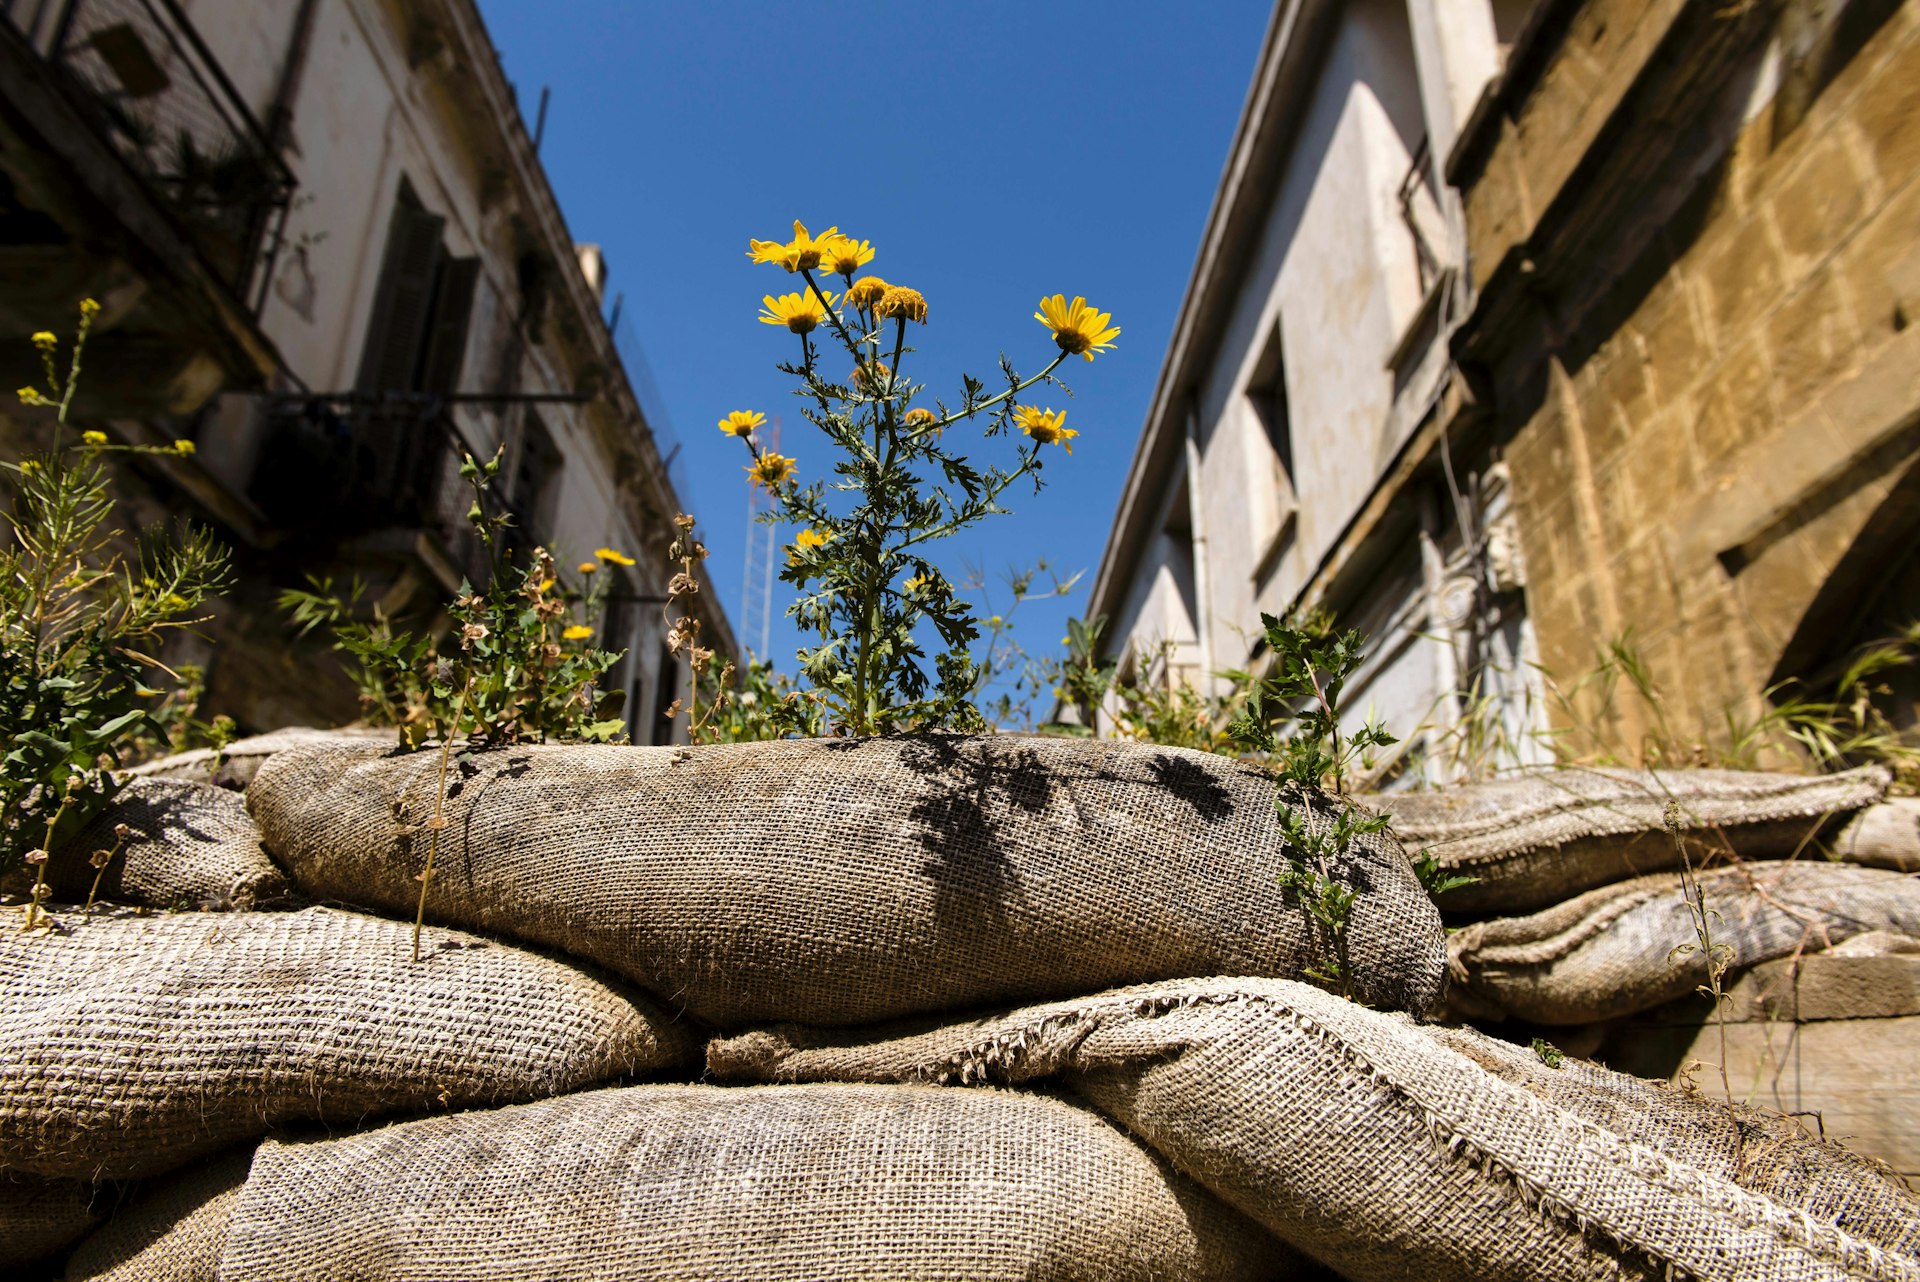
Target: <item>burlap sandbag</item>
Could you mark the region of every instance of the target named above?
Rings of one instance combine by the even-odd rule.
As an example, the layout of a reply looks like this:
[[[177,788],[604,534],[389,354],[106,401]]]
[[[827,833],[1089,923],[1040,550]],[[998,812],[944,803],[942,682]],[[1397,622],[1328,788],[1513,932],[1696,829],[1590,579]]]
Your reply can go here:
[[[582,1282],[601,1279],[735,1282],[870,1279],[964,1280],[1283,1279],[1320,1275],[1238,1213],[1226,1208],[1092,1112],[1040,1095],[889,1086],[823,1085],[746,1089],[670,1085],[595,1091],[517,1108],[433,1118],[339,1140],[263,1145],[237,1207],[220,1275],[223,1282],[457,1282],[482,1278]]]
[[[1550,1026],[1583,1024],[1644,1011],[1693,992],[1708,980],[1708,965],[1680,874],[1660,874],[1600,888],[1528,917],[1489,920],[1460,929],[1448,938],[1454,981],[1449,1000],[1459,1012],[1478,1018],[1513,1018]],[[1730,948],[1728,978],[1751,966],[1802,950],[1813,952],[1872,929],[1920,934],[1920,881],[1895,872],[1837,864],[1798,861],[1742,865],[1704,873],[1698,878],[1713,946]]]
[[[1392,818],[1394,831],[1409,852],[1427,848],[1446,870],[1478,880],[1444,894],[1441,906],[1449,912],[1515,912],[1545,907],[1597,886],[1681,867],[1664,819],[1668,803],[1677,803],[1687,826],[1682,836],[1696,865],[1731,853],[1745,859],[1781,858],[1815,850],[1817,836],[1884,796],[1890,776],[1879,766],[1816,777],[1720,770],[1640,770],[1594,767],[1567,767],[1530,771],[1490,782],[1363,798]]]
[[[229,1226],[252,1160],[254,1150],[250,1146],[162,1176],[137,1188],[98,1231],[84,1241],[68,1260],[64,1282],[221,1282],[220,1261],[226,1245]]]
[[[1829,843],[1834,857],[1848,862],[1911,873],[1920,871],[1920,798],[1898,797],[1866,808],[1857,814]]]
[[[268,857],[243,798],[230,791],[205,784],[162,778],[138,778],[127,781],[102,813],[71,840],[57,847],[47,865],[46,878],[56,902],[84,902],[98,872],[100,899],[152,907],[216,909],[285,906],[291,892],[285,877]],[[96,850],[113,850],[119,848],[102,872],[89,861]],[[120,843],[115,830],[122,823],[130,830],[127,839]]]
[[[1920,1261],[1898,1253],[1906,1228],[1878,1241],[1819,1200],[1744,1187],[1720,1164],[1644,1128],[1617,1130],[1596,1110],[1569,1107],[1488,1070],[1403,1016],[1372,1011],[1305,985],[1277,980],[1210,979],[1146,986],[858,1044],[845,1032],[775,1028],[711,1045],[709,1070],[725,1078],[1023,1082],[1056,1075],[1204,1185],[1340,1273],[1361,1282],[1524,1282],[1680,1276],[1707,1282],[1800,1282],[1811,1279],[1920,1279]],[[1805,1142],[1843,1164],[1852,1160],[1828,1146]]]
[[[601,963],[722,1028],[783,1019],[841,1025],[999,1001],[1030,1000],[1147,979],[1225,972],[1297,976],[1327,956],[1306,912],[1278,883],[1284,862],[1272,780],[1257,769],[1214,755],[1130,743],[937,736],[893,739],[790,741],[690,748],[526,747],[475,754],[449,775],[444,846],[427,905],[432,918],[534,941]],[[335,746],[292,749],[270,758],[247,795],[269,847],[304,893],[396,913],[413,911],[438,784],[438,753],[396,756]],[[1347,956],[1358,997],[1378,1006],[1424,1011],[1436,1005],[1444,980],[1444,944],[1436,911],[1393,841],[1373,836],[1357,844],[1341,877],[1358,889]]]
[[[0,930],[0,1164],[46,1176],[137,1177],[163,1171],[298,1118],[356,1123],[365,1117],[534,1099],[685,1061],[695,1050],[685,1032],[647,1004],[568,964],[446,930],[428,930],[420,964],[410,961],[410,926],[324,908],[292,913],[63,917],[63,929],[47,937]]]
[[[70,1179],[41,1179],[13,1172],[0,1171],[0,1269],[17,1269],[49,1259],[86,1235],[104,1215],[103,1205],[112,1204],[112,1188],[98,1192],[89,1182]]]
[[[1879,1161],[1817,1138],[1800,1119],[1612,1071],[1585,1060],[1565,1056],[1550,1066],[1535,1052],[1472,1029],[1427,1026],[1428,1035],[1507,1080],[1626,1139],[1651,1146],[1749,1190],[1792,1205],[1814,1209],[1819,1217],[1897,1253],[1920,1258],[1920,1203],[1895,1172]]]
[[[399,731],[392,728],[349,727],[337,729],[292,727],[237,740],[220,749],[196,749],[160,758],[115,773],[136,777],[167,778],[213,785],[232,790],[245,790],[267,757],[289,748],[327,742],[383,745],[390,749],[399,745]]]

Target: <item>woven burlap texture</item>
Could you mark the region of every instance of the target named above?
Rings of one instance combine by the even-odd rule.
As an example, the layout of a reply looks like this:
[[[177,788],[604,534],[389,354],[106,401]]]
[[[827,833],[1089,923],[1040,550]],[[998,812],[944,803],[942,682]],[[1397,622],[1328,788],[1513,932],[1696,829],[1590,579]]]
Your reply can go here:
[[[102,1228],[86,1239],[68,1260],[64,1282],[221,1282],[220,1264],[232,1217],[252,1160],[252,1147],[217,1156],[148,1182],[136,1188]]]
[[[1443,868],[1478,880],[1447,893],[1442,904],[1448,912],[1529,911],[1559,902],[1588,889],[1640,875],[1676,870],[1681,863],[1664,824],[1668,804],[1676,804],[1686,825],[1685,840],[1697,865],[1706,857],[1734,853],[1746,859],[1780,858],[1814,849],[1813,840],[1827,825],[1881,799],[1890,779],[1879,766],[1817,777],[1721,770],[1642,770],[1596,767],[1563,767],[1530,771],[1489,782],[1450,786],[1432,791],[1370,796],[1362,800],[1393,819],[1393,830],[1408,850],[1430,849]]]
[[[1643,1011],[1693,992],[1708,980],[1708,964],[1681,874],[1661,874],[1603,887],[1531,916],[1488,920],[1457,931],[1448,940],[1455,983],[1449,1001],[1475,1018],[1515,1018],[1548,1025],[1584,1024]],[[1920,934],[1920,880],[1890,871],[1824,862],[1753,863],[1704,873],[1697,879],[1713,944],[1730,948],[1730,976],[1765,961],[1803,951],[1814,952],[1870,930]]]
[[[62,914],[63,929],[47,937],[0,931],[0,1164],[47,1176],[128,1178],[157,1173],[299,1118],[348,1122],[397,1113],[535,1099],[686,1061],[695,1050],[684,1032],[648,1004],[569,964],[448,930],[427,931],[420,964],[410,961],[410,925],[324,909],[293,913],[185,914],[151,917]]]
[[[1157,978],[1226,972],[1298,976],[1325,954],[1309,917],[1278,883],[1285,863],[1271,778],[1221,756],[1144,745],[1012,737],[793,741],[689,748],[531,747],[476,753],[449,776],[444,848],[427,903],[431,919],[531,940],[602,964],[722,1028],[783,1019],[842,1025],[998,1002],[1033,1000]],[[396,913],[413,911],[438,782],[439,756],[313,746],[272,756],[247,794],[269,847],[303,893]],[[1357,843],[1340,877],[1360,889],[1347,939],[1355,994],[1376,1006],[1423,1011],[1435,1006],[1444,982],[1444,942],[1437,914],[1397,844],[1374,836]]]
[[[236,1210],[221,1282],[444,1282],[448,1279],[537,1277],[549,1282],[608,1279],[734,1282],[865,1279],[985,1282],[1008,1280],[1282,1279],[1318,1275],[1296,1271],[1294,1254],[1090,1111],[1041,1095],[834,1084],[746,1089],[664,1085],[595,1091],[521,1107],[432,1118],[338,1140],[263,1145]]]
[[[1867,808],[1854,817],[1830,842],[1835,857],[1849,862],[1912,873],[1920,871],[1920,797],[1897,797]]]
[[[0,1269],[21,1268],[55,1255],[83,1237],[102,1217],[97,1213],[95,1188],[86,1181],[66,1179],[45,1180],[12,1172],[0,1172]],[[97,1200],[111,1203],[110,1190]]]
[[[125,776],[177,779],[219,786],[233,790],[245,790],[267,757],[292,747],[324,743],[375,744],[392,748],[399,742],[397,729],[356,727],[331,730],[304,727],[291,727],[238,740],[220,749],[195,749],[157,759],[115,773]]]
[[[286,878],[267,855],[242,796],[219,787],[172,779],[138,778],[127,781],[104,810],[73,839],[58,846],[47,863],[46,878],[55,901],[84,901],[97,874],[88,858],[97,850],[112,850],[117,842],[115,826],[124,822],[131,832],[100,876],[98,896],[104,900],[162,908],[263,907],[285,905],[291,892]]]
[[[1517,1282],[1682,1276],[1710,1282],[1782,1282],[1850,1278],[1920,1280],[1920,1263],[1823,1215],[1822,1208],[1743,1188],[1722,1171],[1628,1134],[1488,1071],[1403,1016],[1375,1012],[1296,982],[1254,979],[1207,979],[1138,987],[933,1029],[906,1030],[864,1045],[845,1032],[777,1028],[710,1045],[709,1072],[733,1080],[1029,1081],[1056,1075],[1195,1179],[1340,1273],[1359,1282]]]
[[[1423,1030],[1440,1042],[1507,1080],[1628,1140],[1648,1144],[1693,1166],[1790,1205],[1808,1208],[1820,1218],[1900,1254],[1920,1258],[1920,1201],[1886,1164],[1815,1138],[1807,1128],[1813,1122],[1717,1098],[1711,1091],[1690,1092],[1612,1071],[1585,1060],[1563,1056],[1551,1067],[1534,1051],[1471,1029],[1430,1026]]]

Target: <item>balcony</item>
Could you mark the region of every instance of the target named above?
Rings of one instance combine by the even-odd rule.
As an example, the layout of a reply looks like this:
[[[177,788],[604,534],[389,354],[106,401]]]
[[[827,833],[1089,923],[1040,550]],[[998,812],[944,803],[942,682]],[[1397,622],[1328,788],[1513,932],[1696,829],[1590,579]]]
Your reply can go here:
[[[265,445],[247,495],[295,545],[312,540],[305,550],[316,559],[378,555],[418,558],[450,592],[462,579],[483,585],[491,572],[491,557],[467,517],[474,495],[458,470],[470,447],[457,428],[444,398],[423,394],[275,396],[266,401]],[[540,538],[525,507],[502,497],[488,514],[511,517],[507,542],[521,551]]]
[[[10,283],[0,303],[0,342],[65,322],[80,296],[93,295],[107,302],[77,409],[87,418],[191,414],[220,386],[261,385],[279,364],[256,322],[296,181],[277,145],[175,0],[0,0],[0,278]],[[273,84],[280,74],[271,55],[249,71]]]

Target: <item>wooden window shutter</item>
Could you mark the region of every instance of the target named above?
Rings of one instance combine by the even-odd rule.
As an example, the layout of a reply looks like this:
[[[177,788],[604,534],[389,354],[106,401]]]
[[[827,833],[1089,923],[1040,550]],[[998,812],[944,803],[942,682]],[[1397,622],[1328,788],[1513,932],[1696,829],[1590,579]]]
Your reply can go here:
[[[358,384],[362,392],[415,391],[442,257],[441,237],[445,220],[423,209],[404,180],[392,219]]]
[[[443,258],[436,290],[431,324],[418,382],[419,389],[430,392],[449,393],[457,392],[467,344],[473,300],[480,268],[480,261],[477,257]]]

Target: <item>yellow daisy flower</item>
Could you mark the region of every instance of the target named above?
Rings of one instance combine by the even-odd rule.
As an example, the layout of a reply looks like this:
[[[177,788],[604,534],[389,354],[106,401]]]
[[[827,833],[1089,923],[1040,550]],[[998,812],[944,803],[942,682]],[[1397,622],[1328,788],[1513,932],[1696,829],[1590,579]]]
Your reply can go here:
[[[89,430],[82,433],[82,442],[91,447],[104,447],[109,443],[107,435],[103,432],[96,430]]]
[[[846,293],[846,300],[849,305],[863,309],[872,307],[882,298],[891,286],[882,279],[874,276],[869,276],[853,282]]]
[[[1013,412],[1013,421],[1021,427],[1026,434],[1041,445],[1056,443],[1061,444],[1070,456],[1072,452],[1071,440],[1079,434],[1076,430],[1064,427],[1066,412],[1016,406]]]
[[[763,314],[758,318],[762,323],[784,325],[793,333],[804,334],[816,328],[827,316],[826,308],[822,306],[820,298],[810,291],[803,293],[789,293],[776,298],[771,295],[763,296]],[[829,291],[825,296],[828,306],[834,305],[838,297]]]
[[[719,421],[718,426],[722,431],[737,437],[746,437],[765,422],[765,415],[758,412],[738,410],[729,413],[727,417]]]
[[[753,464],[746,468],[750,475],[750,483],[761,485],[771,492],[792,479],[796,469],[796,461],[791,458],[769,451],[759,456]]]
[[[44,351],[50,351],[57,346],[58,340],[56,335],[48,331],[38,331],[33,334],[31,340],[34,345]]]
[[[590,575],[596,573],[599,567],[597,562],[593,561],[582,561],[577,567],[577,572],[583,575]]]
[[[821,261],[831,272],[850,277],[854,271],[874,259],[875,251],[869,242],[838,235],[823,250]]]
[[[596,550],[595,555],[600,561],[626,567],[633,567],[637,562],[632,558],[611,548],[603,547]]]
[[[930,578],[926,575],[916,575],[905,580],[903,584],[903,590],[909,594],[917,593],[927,588],[930,584]]]
[[[593,628],[583,625],[573,625],[565,629],[562,634],[563,639],[571,641],[582,640],[589,638],[593,635]]]
[[[1063,295],[1057,294],[1040,301],[1040,310],[1033,317],[1050,328],[1060,349],[1070,354],[1079,354],[1090,362],[1096,353],[1106,350],[1121,331],[1118,327],[1109,328],[1111,314],[1099,312],[1087,304],[1084,297],[1076,296],[1069,305]]]
[[[817,267],[826,248],[840,239],[837,228],[832,226],[818,237],[811,236],[804,225],[796,219],[793,225],[794,239],[787,243],[750,239],[749,257],[756,263],[779,263],[790,273]]]
[[[875,316],[882,318],[899,317],[925,324],[927,315],[926,299],[917,291],[904,286],[891,286],[885,292],[875,308]]]

